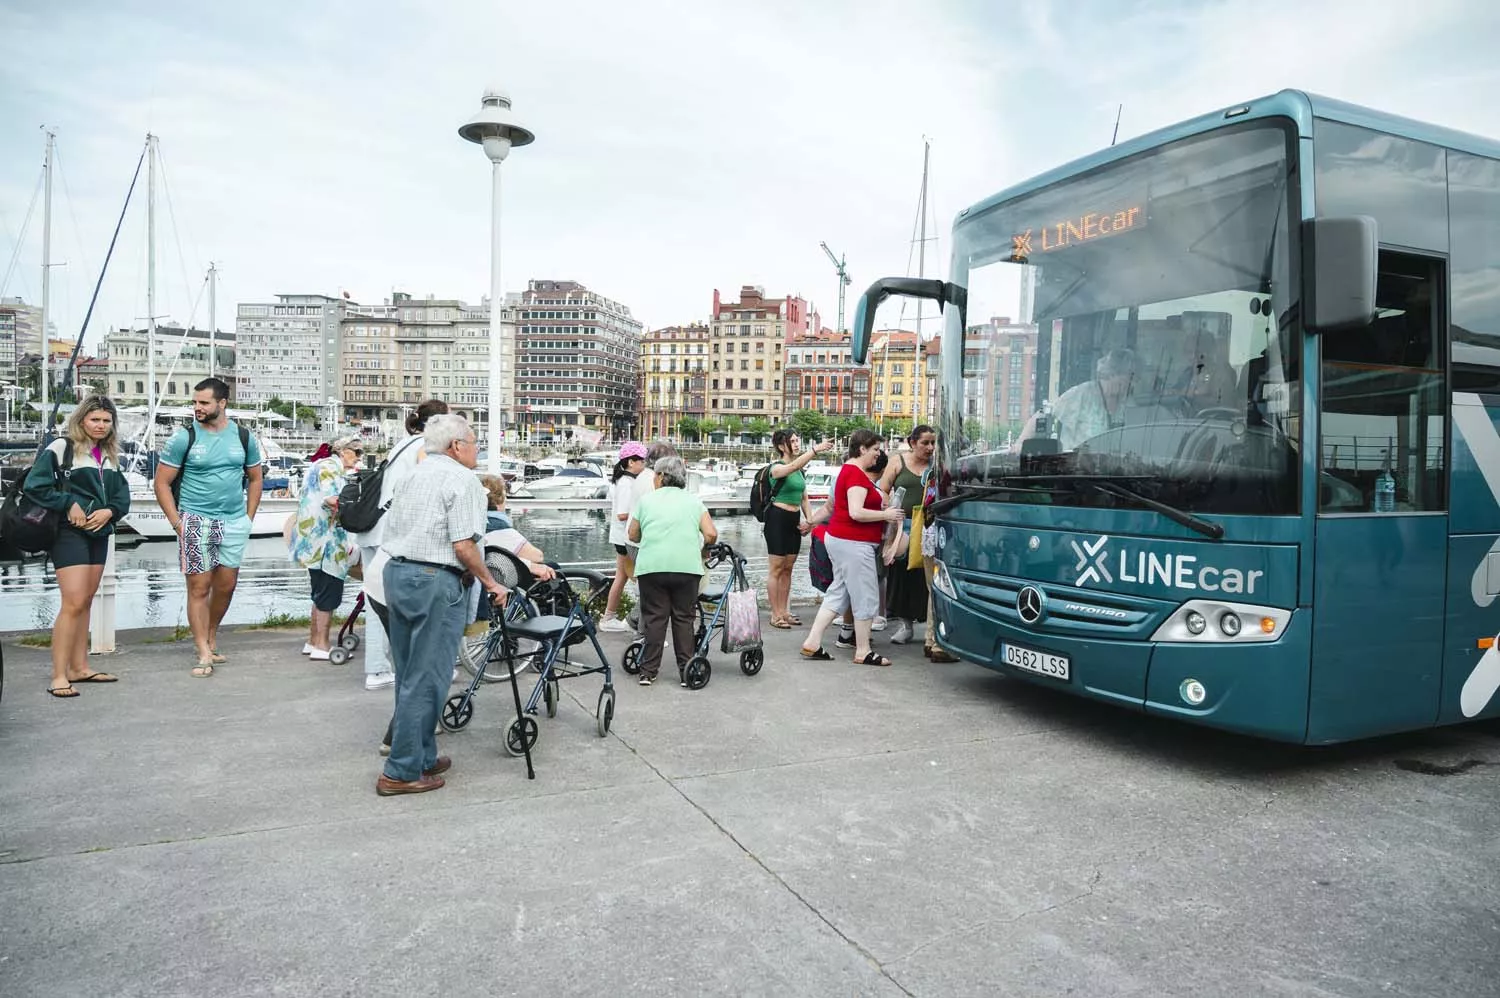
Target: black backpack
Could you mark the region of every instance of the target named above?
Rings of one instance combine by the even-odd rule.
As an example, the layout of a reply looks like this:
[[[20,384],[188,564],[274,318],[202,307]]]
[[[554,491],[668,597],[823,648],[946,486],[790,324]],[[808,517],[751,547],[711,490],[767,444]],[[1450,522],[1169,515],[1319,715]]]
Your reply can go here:
[[[391,462],[407,447],[421,440],[415,439],[399,447],[374,470],[356,475],[346,484],[339,494],[336,516],[339,523],[346,531],[354,533],[365,533],[373,529],[390,506],[389,501],[382,505],[380,499],[384,476]]]
[[[175,505],[180,508],[180,495],[182,483],[191,450],[196,438],[195,422],[189,422],[186,427],[187,441],[183,457],[183,462],[170,486],[170,491]],[[241,424],[236,424],[241,445],[245,460],[249,460],[250,449],[249,445],[250,435],[248,428]],[[249,482],[248,475],[242,475],[242,490],[247,490]]]
[[[51,550],[55,543],[64,512],[38,505],[24,494],[24,482],[31,470],[29,466],[6,490],[3,503],[0,507],[0,546],[27,555],[41,554]],[[73,444],[71,440],[65,440],[62,458],[57,471],[57,488],[62,489],[73,465]]]
[[[764,521],[767,507],[772,503],[786,477],[778,478],[770,475],[774,462],[756,473],[751,486],[749,498],[749,511],[757,521]]]

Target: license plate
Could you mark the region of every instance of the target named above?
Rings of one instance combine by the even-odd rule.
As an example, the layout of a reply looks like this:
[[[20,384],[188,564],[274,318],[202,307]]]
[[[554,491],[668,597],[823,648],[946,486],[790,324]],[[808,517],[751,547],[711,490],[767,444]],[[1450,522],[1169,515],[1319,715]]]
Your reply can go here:
[[[1068,680],[1070,675],[1070,661],[1068,657],[1039,651],[1010,644],[1002,644],[1002,660],[1008,665],[1045,676],[1064,680]]]

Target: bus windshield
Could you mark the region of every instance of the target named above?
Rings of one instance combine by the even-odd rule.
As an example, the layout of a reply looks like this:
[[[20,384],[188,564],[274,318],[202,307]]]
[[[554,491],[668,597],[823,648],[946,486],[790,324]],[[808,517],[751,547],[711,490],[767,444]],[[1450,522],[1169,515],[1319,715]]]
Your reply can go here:
[[[949,308],[941,347],[943,384],[941,464],[953,484],[993,486],[974,492],[986,501],[1125,506],[1119,490],[1092,487],[1110,478],[1149,498],[1187,512],[1289,514],[1297,512],[1301,394],[1297,384],[1299,345],[1288,246],[1295,211],[1288,182],[1288,130],[1262,121],[1183,140],[987,209],[956,226],[951,282],[967,288],[967,309]]]

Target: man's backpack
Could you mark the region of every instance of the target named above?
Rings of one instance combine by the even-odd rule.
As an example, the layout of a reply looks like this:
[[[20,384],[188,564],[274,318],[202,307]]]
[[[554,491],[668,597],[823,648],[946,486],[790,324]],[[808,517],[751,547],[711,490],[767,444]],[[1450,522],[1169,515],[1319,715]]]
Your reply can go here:
[[[0,509],[0,546],[28,555],[45,553],[54,547],[64,512],[40,506],[24,494],[24,482],[31,470],[29,466],[6,490]],[[73,462],[73,442],[65,439],[62,457],[57,470],[57,488],[62,489],[71,470]]]
[[[339,494],[336,515],[339,524],[347,531],[353,533],[366,533],[373,529],[390,506],[390,502],[381,505],[380,499],[384,477],[392,461],[409,446],[421,440],[408,441],[398,448],[374,470],[356,475],[346,484]]]
[[[769,464],[757,472],[752,482],[749,498],[749,511],[757,521],[764,521],[767,509],[774,500],[786,478],[777,478],[771,475],[773,464]]]
[[[180,495],[182,483],[186,471],[190,453],[196,438],[196,422],[189,422],[186,428],[187,439],[180,468],[170,487],[174,503],[180,508]],[[243,424],[236,424],[240,441],[245,458],[248,462],[250,453],[250,432]],[[242,490],[247,490],[249,484],[248,475],[242,475]]]

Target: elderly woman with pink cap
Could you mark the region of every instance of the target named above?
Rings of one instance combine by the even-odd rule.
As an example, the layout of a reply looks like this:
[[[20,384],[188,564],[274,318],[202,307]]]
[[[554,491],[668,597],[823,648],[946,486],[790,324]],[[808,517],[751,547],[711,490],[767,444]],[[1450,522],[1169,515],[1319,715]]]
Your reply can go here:
[[[609,539],[616,553],[616,572],[607,599],[601,630],[621,632],[630,630],[629,625],[618,616],[621,595],[634,570],[634,563],[628,547],[627,527],[633,502],[635,478],[646,468],[647,449],[641,442],[629,441],[621,446],[612,474],[610,487],[611,515],[609,523]]]

